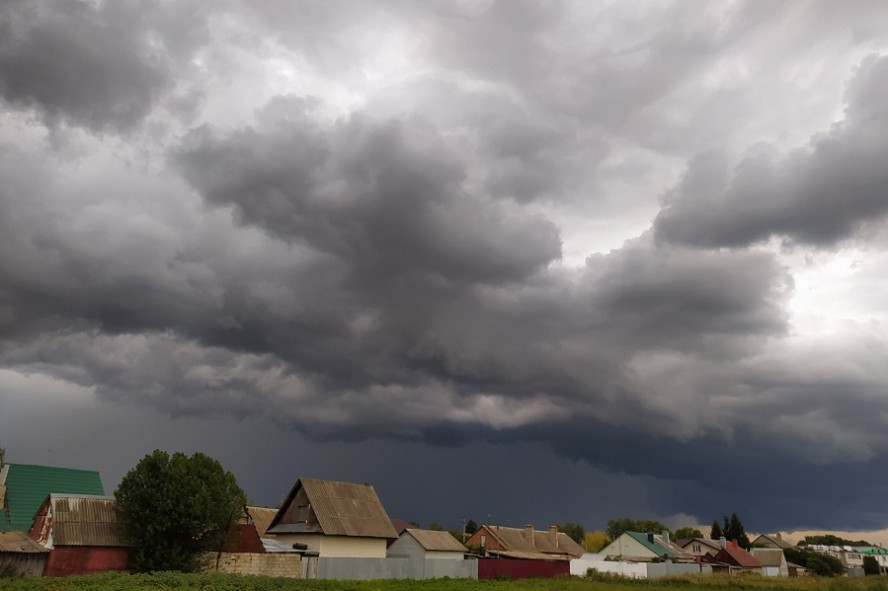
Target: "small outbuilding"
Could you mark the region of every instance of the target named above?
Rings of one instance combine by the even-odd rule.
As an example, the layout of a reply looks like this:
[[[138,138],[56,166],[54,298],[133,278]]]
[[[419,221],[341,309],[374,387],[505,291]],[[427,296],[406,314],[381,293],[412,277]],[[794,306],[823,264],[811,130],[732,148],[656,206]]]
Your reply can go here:
[[[25,532],[0,532],[0,578],[4,574],[15,576],[26,575],[43,576],[46,564],[49,550],[30,538]]]
[[[44,576],[63,576],[110,571],[123,571],[127,569],[129,548],[115,506],[115,500],[110,497],[90,495],[72,495],[50,494],[40,507],[28,535],[49,550]]]
[[[466,547],[454,538],[449,532],[407,528],[396,541],[388,547],[387,557],[398,557],[405,556],[410,558],[463,560],[468,551]]]

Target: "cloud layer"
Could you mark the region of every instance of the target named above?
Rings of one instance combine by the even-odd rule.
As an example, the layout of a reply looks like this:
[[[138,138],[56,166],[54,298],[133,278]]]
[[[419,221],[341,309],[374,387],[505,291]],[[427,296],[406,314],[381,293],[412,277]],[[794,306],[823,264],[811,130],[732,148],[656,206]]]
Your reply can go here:
[[[210,15],[188,3],[6,3],[0,12],[0,366],[12,374],[44,376],[96,394],[98,401],[196,421],[251,420],[318,442],[385,441],[385,445],[428,446],[429,458],[452,446],[533,445],[608,472],[673,483],[650,505],[662,515],[746,509],[765,527],[812,526],[829,506],[825,526],[884,527],[888,514],[874,503],[840,501],[849,481],[868,499],[885,486],[886,340],[878,297],[858,294],[861,283],[880,293],[885,221],[887,47],[879,46],[877,7],[833,14],[826,4],[767,7],[742,3],[711,12],[685,2],[662,3],[649,12],[569,3],[482,3],[309,5],[298,15],[275,3],[220,3]],[[858,28],[855,39],[832,35],[828,24],[838,18]],[[766,483],[788,492],[779,503],[756,492]],[[820,290],[844,289],[827,310]],[[812,54],[840,56],[828,64],[810,61]]]

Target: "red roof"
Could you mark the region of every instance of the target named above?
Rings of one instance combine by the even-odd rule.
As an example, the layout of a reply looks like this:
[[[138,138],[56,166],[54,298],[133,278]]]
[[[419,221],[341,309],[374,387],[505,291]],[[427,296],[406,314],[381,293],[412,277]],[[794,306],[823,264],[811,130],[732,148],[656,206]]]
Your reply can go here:
[[[716,561],[746,568],[759,568],[763,565],[755,559],[751,554],[739,546],[734,542],[728,542],[725,548],[722,548],[712,559]]]

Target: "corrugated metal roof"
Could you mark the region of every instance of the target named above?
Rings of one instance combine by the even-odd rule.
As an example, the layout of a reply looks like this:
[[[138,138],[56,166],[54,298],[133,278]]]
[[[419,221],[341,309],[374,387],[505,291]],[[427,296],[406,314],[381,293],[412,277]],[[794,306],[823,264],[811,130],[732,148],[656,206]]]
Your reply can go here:
[[[123,527],[118,518],[114,499],[110,497],[83,495],[53,495],[49,499],[52,515],[52,530],[53,546],[112,546],[123,547],[127,546]]]
[[[273,508],[256,507],[248,506],[246,510],[250,518],[254,524],[260,537],[264,536],[276,514],[278,510]]]
[[[295,522],[284,522],[283,517],[299,491],[304,490],[310,505],[311,513],[316,517],[322,532],[327,535],[386,538],[397,538],[398,536],[373,487],[368,484],[360,484],[314,479],[300,478],[295,485],[269,527],[269,532],[282,531],[287,528],[275,529],[279,526],[295,525]]]
[[[406,532],[413,537],[425,550],[432,551],[467,552],[467,548],[453,537],[449,532],[407,528]]]
[[[5,511],[0,511],[0,531],[27,531],[30,527],[37,511],[49,493],[59,493],[104,495],[104,489],[98,472],[65,468],[10,463],[7,479],[8,518]]]
[[[29,537],[25,532],[0,532],[0,553],[26,553],[30,554],[37,553],[47,553],[49,550]]]
[[[728,545],[719,552],[714,558],[719,561],[747,568],[753,568],[762,567],[761,563],[745,550],[728,542]]]
[[[557,554],[571,556],[578,558],[586,552],[576,542],[563,532],[556,532],[556,542],[552,541],[549,530],[534,530],[532,540],[526,535],[526,529],[511,528],[494,525],[485,525],[486,529],[492,534],[506,551],[526,553],[549,554]]]
[[[657,535],[638,532],[624,532],[627,534],[638,542],[657,555],[662,557],[664,555],[669,558],[676,558],[679,556],[678,552],[671,548],[662,544]]]

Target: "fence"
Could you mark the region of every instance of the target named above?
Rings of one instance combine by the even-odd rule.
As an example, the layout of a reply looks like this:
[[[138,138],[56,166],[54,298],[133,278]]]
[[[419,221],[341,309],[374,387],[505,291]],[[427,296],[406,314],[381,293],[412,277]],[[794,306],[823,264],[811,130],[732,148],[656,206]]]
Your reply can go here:
[[[309,563],[306,568],[308,578],[329,579],[360,580],[391,579],[425,579],[449,577],[478,579],[478,560],[449,560],[400,557],[396,558],[311,558],[305,559]]]
[[[570,563],[566,561],[555,561],[525,560],[498,558],[483,558],[478,560],[478,579],[491,579],[500,576],[516,579],[536,577],[547,578],[570,575]]]
[[[570,574],[584,576],[589,568],[593,568],[599,572],[641,579],[654,578],[677,575],[706,573],[711,574],[712,570],[710,566],[693,563],[675,563],[667,562],[655,563],[611,561],[582,558],[570,561]]]

